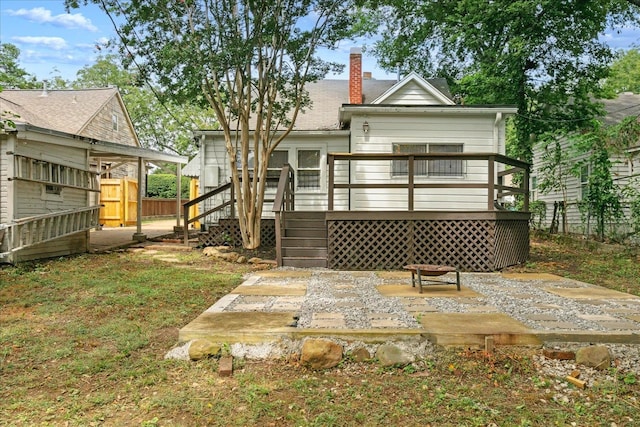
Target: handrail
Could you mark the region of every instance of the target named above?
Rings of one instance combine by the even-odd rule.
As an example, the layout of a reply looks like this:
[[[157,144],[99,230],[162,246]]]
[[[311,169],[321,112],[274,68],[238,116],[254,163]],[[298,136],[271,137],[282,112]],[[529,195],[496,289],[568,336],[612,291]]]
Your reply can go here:
[[[188,226],[199,219],[230,205],[233,206],[235,200],[232,182],[220,185],[220,186],[200,196],[186,202],[182,204],[183,208],[183,222],[184,244],[188,246]],[[222,203],[222,204],[213,208],[202,214],[190,218],[189,213],[190,207],[202,202],[227,190],[231,190],[230,200]]]
[[[282,169],[278,183],[272,211],[277,212],[284,210],[294,210],[294,176],[293,169],[289,164],[285,164]]]
[[[275,215],[276,252],[276,261],[278,266],[282,266],[282,257],[283,217],[282,215],[283,211],[293,211],[295,208],[295,177],[293,168],[289,164],[285,164],[282,169],[279,180],[272,210]]]
[[[487,189],[487,211],[495,210],[496,195],[500,197],[513,194],[522,194],[524,198],[523,211],[529,211],[529,173],[531,164],[499,154],[493,153],[414,153],[410,154],[398,153],[329,153],[327,157],[329,171],[328,210],[332,211],[334,207],[334,189],[355,189],[376,188],[397,189],[406,188],[408,192],[408,211],[414,211],[414,189],[443,188],[451,189],[458,188],[482,188]],[[335,183],[335,162],[340,160],[353,161],[380,161],[405,160],[409,162],[406,183],[372,183]],[[470,182],[463,180],[455,182],[415,182],[414,160],[441,160],[443,159],[466,160],[487,161],[487,182]],[[524,174],[520,187],[502,185],[504,176],[511,175],[520,172]],[[512,168],[496,172],[496,162],[510,166]]]

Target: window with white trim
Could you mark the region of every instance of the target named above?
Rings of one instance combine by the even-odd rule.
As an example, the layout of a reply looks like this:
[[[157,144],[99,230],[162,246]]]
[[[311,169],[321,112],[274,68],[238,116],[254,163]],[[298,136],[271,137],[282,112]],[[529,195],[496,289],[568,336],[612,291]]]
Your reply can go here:
[[[275,150],[271,153],[268,166],[267,175],[267,182],[266,187],[275,189],[278,185],[278,181],[282,168],[289,162],[288,157],[288,150]]]
[[[297,149],[297,171],[296,175],[297,189],[302,190],[319,190],[321,187],[321,150],[317,149]]]
[[[416,160],[414,166],[414,175],[426,177],[462,177],[464,174],[464,164],[463,160],[457,159],[438,159],[434,160]],[[463,153],[463,144],[422,144],[400,143],[393,143],[393,153],[415,154],[430,153]],[[392,160],[392,176],[399,177],[408,175],[408,161],[404,160]]]
[[[589,166],[587,165],[583,165],[580,170],[580,179],[581,199],[583,200],[587,198],[588,197],[589,189]]]

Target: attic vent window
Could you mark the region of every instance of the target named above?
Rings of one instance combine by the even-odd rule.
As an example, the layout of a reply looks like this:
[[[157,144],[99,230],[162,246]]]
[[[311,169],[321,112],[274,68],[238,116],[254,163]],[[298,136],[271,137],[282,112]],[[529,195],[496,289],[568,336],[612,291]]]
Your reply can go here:
[[[118,131],[118,116],[116,113],[112,113],[112,130],[114,131]]]

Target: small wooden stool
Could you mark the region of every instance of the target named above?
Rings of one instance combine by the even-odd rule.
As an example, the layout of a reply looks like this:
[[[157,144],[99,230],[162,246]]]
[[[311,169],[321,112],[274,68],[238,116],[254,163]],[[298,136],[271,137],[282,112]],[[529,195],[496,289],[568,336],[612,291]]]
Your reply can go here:
[[[457,290],[460,291],[460,274],[458,269],[451,266],[423,264],[410,264],[403,267],[403,268],[411,271],[412,277],[412,287],[415,287],[415,277],[417,274],[419,289],[419,293],[422,293],[422,276],[436,277],[452,272],[456,273],[456,282],[432,281],[436,283],[453,284],[457,285]]]

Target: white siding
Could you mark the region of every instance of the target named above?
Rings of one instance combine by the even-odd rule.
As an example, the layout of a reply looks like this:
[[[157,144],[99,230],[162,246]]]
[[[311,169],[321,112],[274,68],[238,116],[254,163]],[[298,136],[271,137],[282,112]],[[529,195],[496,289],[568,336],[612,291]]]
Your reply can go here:
[[[586,219],[583,219],[577,204],[582,200],[582,195],[580,177],[569,175],[566,179],[567,225],[567,231],[573,233],[592,234],[595,228],[593,221],[589,224]],[[621,188],[630,182],[629,176],[640,172],[640,162],[637,158],[632,165],[622,158],[616,157],[611,159],[612,165],[612,175],[616,184]],[[553,219],[554,202],[563,202],[563,194],[559,191],[555,191],[544,194],[532,186],[531,201],[540,201],[545,202],[546,206],[545,218],[541,225],[544,229],[550,227]],[[535,178],[538,186],[542,180],[541,170],[543,166],[543,148],[539,145],[535,145],[533,153],[533,164],[531,176],[532,182]],[[565,153],[570,149],[568,140],[562,140],[561,148]],[[559,231],[564,231],[560,212],[556,215]],[[625,215],[629,214],[628,209],[625,209]],[[535,218],[536,227],[539,219]],[[625,205],[626,201],[621,201]]]
[[[55,212],[57,211],[88,206],[87,193],[83,190],[63,187],[60,196],[45,194],[45,184],[33,182],[17,180],[13,182],[14,190],[18,196],[14,208],[14,219],[22,218]],[[53,144],[49,144],[30,141],[25,144],[16,144],[16,154],[84,170],[88,169],[88,163],[86,155],[86,150],[82,149]]]
[[[0,224],[9,222],[10,186],[11,184],[8,179],[9,169],[9,162],[14,158],[6,153],[12,151],[13,151],[13,143],[9,140],[10,136],[9,135],[0,136]]]
[[[460,144],[466,153],[496,153],[504,154],[504,135],[503,126],[495,127],[495,115],[490,114],[482,115],[436,114],[408,115],[377,114],[365,116],[353,116],[351,125],[353,149],[353,153],[392,153],[394,143],[411,144]],[[421,189],[416,191],[414,209],[419,210],[487,210],[487,191],[483,189]],[[352,190],[352,210],[364,210],[407,209],[407,190],[368,190]],[[352,183],[407,183],[407,177],[392,177],[392,161],[358,161],[351,164]],[[415,183],[487,183],[488,165],[486,161],[464,161],[464,173],[462,177],[416,177]],[[370,131],[365,135],[362,129],[364,121],[368,122]]]
[[[78,254],[87,252],[89,240],[89,231],[84,231],[56,239],[52,241],[36,245],[17,251],[13,256],[13,262],[20,262],[37,259],[50,258]]]
[[[387,97],[383,102],[384,104],[403,105],[440,105],[442,102],[414,81],[409,81],[406,85],[396,92]]]
[[[295,198],[296,210],[326,210],[328,206],[328,180],[327,153],[338,152],[343,153],[349,151],[349,142],[348,135],[342,133],[338,135],[329,133],[309,134],[298,134],[294,132],[278,146],[276,150],[287,150],[289,162],[295,171],[297,166],[297,149],[319,149],[322,156],[320,160],[322,187],[317,190],[297,190]],[[219,175],[219,186],[230,181],[231,174],[223,136],[214,136],[208,135],[201,151],[203,159],[201,174],[201,182],[205,182],[207,179],[205,174],[217,169]],[[336,165],[336,182],[348,182],[348,168],[345,162]],[[339,191],[334,199],[335,209],[347,209],[348,199],[346,191]],[[272,205],[269,201],[263,208],[263,217],[272,217]],[[220,203],[223,199],[218,198],[200,209],[203,212]],[[272,199],[275,194],[275,189],[267,189],[264,199]],[[201,195],[215,188],[203,186]]]

